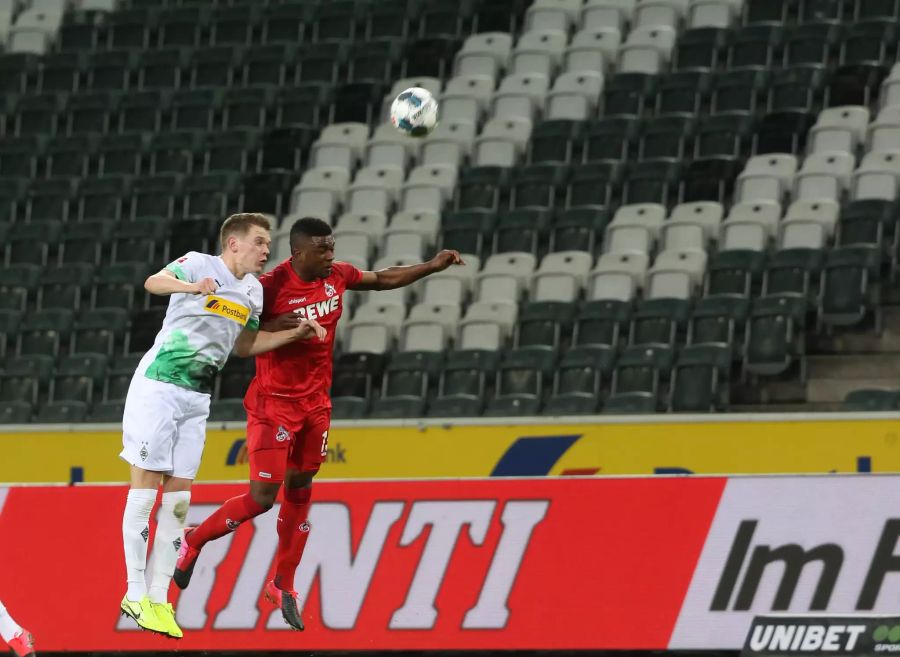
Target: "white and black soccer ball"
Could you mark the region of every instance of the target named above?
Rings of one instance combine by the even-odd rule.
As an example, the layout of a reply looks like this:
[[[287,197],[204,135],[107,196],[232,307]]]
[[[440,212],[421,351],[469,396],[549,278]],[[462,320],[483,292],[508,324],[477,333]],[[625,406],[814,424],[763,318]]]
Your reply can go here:
[[[398,95],[392,103],[390,115],[392,124],[401,132],[411,137],[423,137],[429,134],[437,124],[438,102],[429,91],[423,88],[414,87],[405,90]]]

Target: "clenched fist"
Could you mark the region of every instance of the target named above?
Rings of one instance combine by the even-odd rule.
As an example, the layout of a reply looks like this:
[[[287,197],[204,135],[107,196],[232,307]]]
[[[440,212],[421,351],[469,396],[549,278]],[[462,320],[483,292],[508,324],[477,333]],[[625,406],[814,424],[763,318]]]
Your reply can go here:
[[[445,249],[436,254],[431,260],[430,262],[435,272],[443,271],[452,265],[465,265],[465,264],[458,251]]]
[[[303,340],[308,340],[317,337],[320,341],[324,340],[327,335],[327,330],[314,320],[309,320],[305,319],[300,321],[299,325],[294,330],[298,339]]]
[[[202,279],[193,285],[193,294],[204,295],[212,294],[216,292],[218,285],[214,279],[210,277],[207,277]]]

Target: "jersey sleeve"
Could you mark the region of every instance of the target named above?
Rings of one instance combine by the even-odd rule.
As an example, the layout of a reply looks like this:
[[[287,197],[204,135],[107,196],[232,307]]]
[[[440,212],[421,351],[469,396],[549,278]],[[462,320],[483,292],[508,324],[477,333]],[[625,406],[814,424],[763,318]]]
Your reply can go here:
[[[333,268],[345,279],[345,286],[347,289],[351,289],[358,284],[362,277],[362,271],[350,263],[338,261],[334,263]]]
[[[251,309],[250,316],[245,328],[256,331],[259,330],[260,319],[264,306],[264,290],[258,280],[257,280],[251,292],[250,297]]]
[[[276,270],[264,274],[257,279],[260,284],[260,292],[262,296],[260,318],[268,318],[273,314],[279,285],[278,287],[276,280]]]
[[[199,281],[203,276],[205,266],[204,259],[204,255],[197,252],[189,252],[165,266],[165,270],[170,272],[176,276],[181,281],[192,283]]]

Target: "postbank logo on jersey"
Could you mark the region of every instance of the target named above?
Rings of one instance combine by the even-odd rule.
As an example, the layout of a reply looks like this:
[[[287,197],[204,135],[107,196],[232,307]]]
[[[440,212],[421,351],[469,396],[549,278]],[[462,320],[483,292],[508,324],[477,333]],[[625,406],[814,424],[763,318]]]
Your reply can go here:
[[[250,316],[250,309],[242,305],[214,295],[209,295],[206,299],[204,309],[208,312],[225,317],[242,325],[246,325]]]

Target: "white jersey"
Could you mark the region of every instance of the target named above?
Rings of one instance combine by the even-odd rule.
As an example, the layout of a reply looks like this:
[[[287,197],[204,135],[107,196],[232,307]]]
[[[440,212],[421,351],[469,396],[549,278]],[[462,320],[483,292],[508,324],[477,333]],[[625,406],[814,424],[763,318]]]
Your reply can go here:
[[[258,280],[249,273],[239,280],[230,272],[221,257],[195,252],[190,252],[165,267],[180,280],[193,283],[208,277],[214,279],[218,285],[216,292],[210,295],[198,295],[179,293],[171,295],[163,324],[152,347],[141,360],[136,372],[146,377],[203,393],[210,393],[216,375],[224,365],[240,333],[246,327],[257,331],[263,304],[263,289]]]

